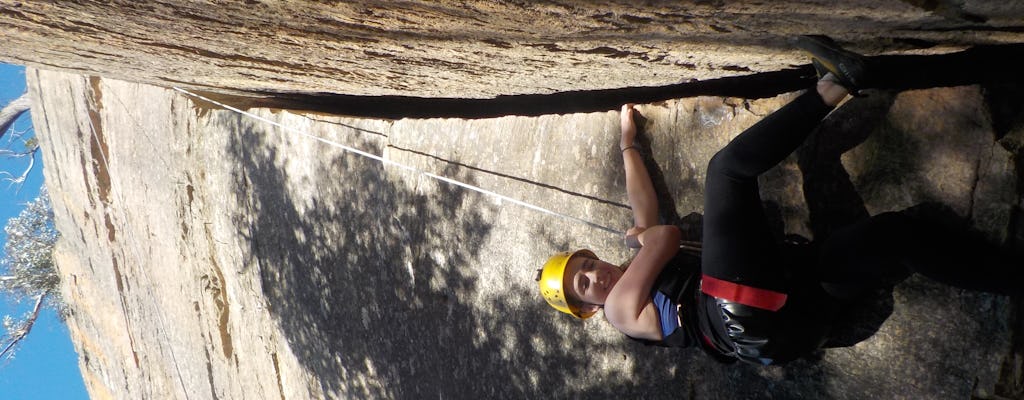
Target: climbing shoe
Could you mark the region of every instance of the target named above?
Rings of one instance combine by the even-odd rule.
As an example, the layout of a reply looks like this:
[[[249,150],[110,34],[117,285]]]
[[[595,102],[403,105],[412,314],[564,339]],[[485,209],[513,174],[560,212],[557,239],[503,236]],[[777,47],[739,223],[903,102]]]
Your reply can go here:
[[[861,55],[844,49],[829,37],[821,35],[803,35],[793,39],[794,46],[809,53],[812,58],[812,64],[820,77],[831,72],[837,79],[839,84],[855,95],[861,95],[860,90],[867,86],[868,72],[867,60]]]

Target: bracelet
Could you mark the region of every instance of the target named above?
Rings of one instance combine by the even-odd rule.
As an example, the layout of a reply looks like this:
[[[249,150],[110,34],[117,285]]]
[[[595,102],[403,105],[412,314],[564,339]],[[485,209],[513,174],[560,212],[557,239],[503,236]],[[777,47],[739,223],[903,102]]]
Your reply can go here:
[[[628,248],[637,249],[644,247],[640,242],[637,235],[627,235],[624,240],[625,244]]]
[[[619,150],[623,153],[628,150],[632,149],[638,151],[636,152],[641,152],[640,148],[638,146],[634,145],[630,145],[626,147]]]

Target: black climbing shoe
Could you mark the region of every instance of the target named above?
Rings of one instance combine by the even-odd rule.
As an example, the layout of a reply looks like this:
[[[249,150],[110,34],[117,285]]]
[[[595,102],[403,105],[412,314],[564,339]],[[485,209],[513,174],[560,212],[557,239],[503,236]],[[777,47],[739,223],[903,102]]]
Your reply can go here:
[[[820,77],[830,72],[835,76],[839,84],[847,89],[854,95],[861,95],[859,91],[867,86],[868,73],[867,60],[862,55],[843,49],[829,37],[820,35],[803,35],[793,39],[794,46],[809,53],[812,57],[812,63]]]

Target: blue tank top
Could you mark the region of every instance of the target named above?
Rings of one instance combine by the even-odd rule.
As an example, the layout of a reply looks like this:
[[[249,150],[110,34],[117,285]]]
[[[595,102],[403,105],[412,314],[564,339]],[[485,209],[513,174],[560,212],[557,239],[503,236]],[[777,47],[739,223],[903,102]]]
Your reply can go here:
[[[677,312],[677,305],[665,295],[659,291],[655,291],[653,295],[653,303],[657,312],[658,312],[662,335],[663,338],[667,337],[673,333],[679,326],[679,322]]]

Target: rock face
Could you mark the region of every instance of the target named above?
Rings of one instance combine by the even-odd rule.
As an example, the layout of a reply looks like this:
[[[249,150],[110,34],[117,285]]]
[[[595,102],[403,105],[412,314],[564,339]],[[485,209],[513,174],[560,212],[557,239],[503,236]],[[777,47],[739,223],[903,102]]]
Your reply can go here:
[[[852,0],[839,3],[804,0],[761,2],[692,1],[601,1],[497,2],[481,0],[461,1],[355,1],[345,2],[293,1],[197,2],[176,0],[87,2],[0,0],[0,31],[4,38],[0,61],[154,84],[235,94],[328,93],[352,95],[469,98],[669,85],[687,81],[778,70],[808,63],[785,42],[793,34],[816,33],[829,34],[857,50],[873,54],[887,52],[941,53],[971,45],[1019,43],[1024,22],[1024,4],[999,0]]]
[[[370,120],[265,109],[250,110],[263,121],[219,108],[172,90],[114,80],[29,70],[34,122],[44,150],[46,177],[62,238],[55,255],[73,312],[69,322],[90,396],[97,399],[161,398],[202,399],[391,398],[957,398],[1020,395],[1019,378],[1019,318],[1006,298],[962,291],[914,277],[880,298],[871,315],[883,318],[851,347],[830,349],[779,368],[716,364],[698,351],[643,347],[624,338],[600,318],[581,323],[552,312],[536,294],[534,272],[552,252],[586,246],[611,261],[629,257],[618,235],[444,183],[418,173],[349,153],[327,142],[345,144],[392,162],[476,185],[560,213],[622,230],[630,223],[617,144],[617,112],[485,119]],[[968,86],[899,93],[880,92],[852,101],[832,115],[809,145],[763,178],[764,197],[783,231],[810,237],[866,214],[938,199],[968,217],[995,242],[1013,239],[1021,196],[1019,184],[1020,118],[1019,102],[998,102],[995,89]],[[639,106],[666,218],[683,223],[687,214],[701,211],[704,167],[717,148],[792,97],[788,95],[755,101],[707,96]]]

